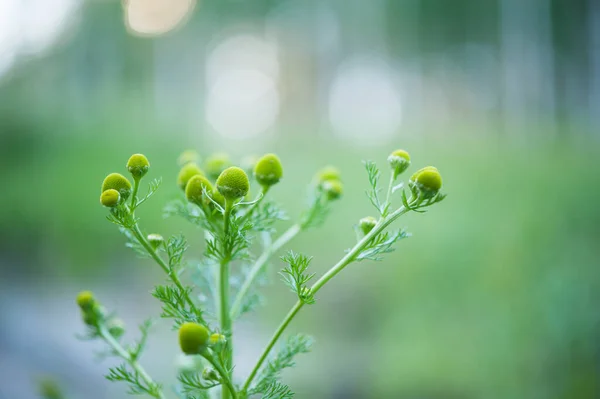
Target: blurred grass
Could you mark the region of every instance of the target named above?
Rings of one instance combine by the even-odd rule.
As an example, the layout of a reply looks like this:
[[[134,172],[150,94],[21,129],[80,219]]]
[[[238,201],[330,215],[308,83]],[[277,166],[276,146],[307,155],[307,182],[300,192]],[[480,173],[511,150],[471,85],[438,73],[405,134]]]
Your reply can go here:
[[[298,127],[283,129],[280,134],[262,143],[231,143],[220,147],[210,138],[185,132],[172,133],[150,119],[139,124],[125,118],[69,124],[49,117],[47,124],[31,125],[25,120],[3,121],[2,174],[11,189],[5,190],[0,207],[2,253],[7,265],[3,272],[29,287],[48,292],[73,279],[87,287],[120,279],[116,286],[141,285],[158,278],[159,272],[136,263],[98,202],[99,186],[107,172],[125,172],[125,162],[131,153],[144,152],[153,164],[149,177],[164,177],[163,189],[139,212],[145,230],[168,234],[185,231],[191,242],[200,242],[199,236],[181,221],[162,220],[161,206],[175,195],[176,158],[180,151],[193,146],[202,153],[226,150],[239,159],[248,148],[251,152],[278,151],[285,165],[285,180],[272,192],[275,198],[288,206],[293,219],[302,210],[306,185],[316,169],[332,162],[343,170],[346,193],[323,228],[300,236],[290,247],[314,256],[314,270],[323,273],[354,241],[353,224],[361,217],[373,213],[364,194],[366,179],[360,159],[374,159],[386,171],[385,158],[391,150],[401,146],[411,151],[415,168],[435,163],[443,174],[447,199],[424,215],[409,215],[401,221],[413,235],[381,263],[354,264],[320,293],[317,305],[307,308],[292,328],[317,335],[315,353],[299,359],[299,374],[287,374],[301,397],[347,397],[466,398],[594,398],[600,395],[598,377],[599,299],[598,258],[600,174],[596,172],[600,148],[593,140],[548,140],[530,132],[527,139],[501,138],[493,133],[476,136],[466,128],[458,134],[428,132],[399,139],[387,146],[361,148]],[[253,324],[261,342],[250,351],[257,353],[270,332],[294,300],[281,283],[266,289],[270,301]]]

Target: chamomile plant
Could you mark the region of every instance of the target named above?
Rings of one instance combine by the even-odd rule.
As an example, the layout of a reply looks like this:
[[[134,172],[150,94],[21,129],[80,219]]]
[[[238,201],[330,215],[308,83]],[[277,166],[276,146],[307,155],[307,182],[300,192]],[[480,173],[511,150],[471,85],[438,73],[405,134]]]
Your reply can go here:
[[[110,355],[120,359],[120,364],[109,369],[106,379],[126,383],[131,394],[142,394],[159,399],[171,398],[192,399],[207,398],[238,399],[255,398],[278,399],[290,398],[295,394],[280,378],[282,370],[294,366],[297,355],[309,352],[313,341],[309,335],[298,334],[283,338],[287,328],[301,310],[318,302],[318,294],[335,276],[351,264],[381,260],[409,235],[402,229],[394,229],[393,225],[401,216],[410,212],[421,212],[444,199],[441,175],[435,167],[425,167],[413,173],[406,185],[398,179],[411,166],[411,158],[405,150],[395,150],[388,156],[389,182],[384,193],[380,186],[381,171],[373,161],[364,162],[367,175],[367,198],[374,207],[374,215],[358,217],[354,232],[356,239],[322,277],[311,271],[312,256],[292,251],[289,245],[296,236],[321,226],[343,196],[344,188],[340,171],[332,166],[326,166],[316,174],[309,185],[307,206],[304,212],[281,233],[275,231],[275,222],[289,219],[280,206],[268,198],[268,193],[287,184],[281,159],[275,154],[245,158],[241,168],[234,165],[226,154],[212,155],[204,165],[196,153],[187,150],[179,159],[181,173],[169,184],[180,197],[165,206],[165,216],[182,219],[196,226],[199,234],[188,238],[178,235],[166,238],[142,225],[137,211],[159,188],[161,179],[152,180],[143,195],[140,191],[143,179],[152,172],[147,158],[140,154],[133,155],[126,164],[131,180],[119,173],[111,173],[103,181],[99,202],[106,208],[108,220],[116,225],[126,238],[127,246],[156,264],[165,274],[166,283],[153,287],[152,294],[162,305],[161,317],[173,326],[173,340],[178,340],[182,356],[190,361],[176,371],[178,383],[173,386],[166,386],[148,374],[140,362],[154,318],[150,318],[140,326],[140,339],[127,345],[123,340],[124,324],[89,291],[79,292],[77,300],[86,329],[83,338],[104,341]],[[275,273],[269,273],[270,267],[279,267],[279,279],[290,288],[296,301],[267,342],[248,375],[238,374],[234,360],[235,321],[263,303],[260,288]],[[198,261],[185,258],[189,243],[202,243],[203,257]]]

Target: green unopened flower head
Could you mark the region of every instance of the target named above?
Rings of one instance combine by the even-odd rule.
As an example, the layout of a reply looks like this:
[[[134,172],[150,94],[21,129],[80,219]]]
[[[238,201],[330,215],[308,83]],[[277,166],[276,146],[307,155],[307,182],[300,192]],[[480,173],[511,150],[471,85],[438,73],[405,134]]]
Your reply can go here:
[[[395,178],[406,170],[410,165],[410,155],[404,150],[399,149],[391,153],[387,159],[393,172]]]
[[[362,218],[359,222],[359,226],[364,235],[366,235],[374,228],[377,223],[377,219],[371,216],[369,216]]]
[[[186,164],[181,168],[177,179],[177,183],[180,188],[185,191],[188,182],[193,176],[200,175],[204,175],[204,173],[199,167],[196,163],[191,162]]]
[[[412,189],[417,191],[422,197],[426,199],[434,197],[440,190],[442,186],[442,179],[438,169],[432,166],[423,168],[413,174],[410,179],[409,183]]]
[[[88,311],[92,309],[94,306],[96,302],[93,293],[90,291],[81,291],[77,296],[77,303],[80,308],[84,311]]]
[[[319,171],[317,172],[316,179],[318,184],[320,184],[326,181],[333,180],[341,180],[341,173],[339,169],[333,166],[329,165],[323,168]]]
[[[128,170],[133,176],[134,180],[138,180],[142,178],[148,171],[150,166],[148,159],[142,154],[133,154],[129,159],[126,166]]]
[[[154,233],[147,235],[147,239],[151,246],[155,249],[159,247],[164,243],[164,239],[162,235]]]
[[[262,186],[269,187],[279,182],[283,174],[283,170],[280,159],[274,154],[266,154],[258,160],[254,168],[254,176],[257,182]]]
[[[186,322],[179,327],[179,343],[182,350],[185,354],[192,355],[201,353],[207,346],[209,339],[209,330],[204,326],[196,323]]]
[[[213,186],[207,178],[202,175],[195,175],[189,179],[185,189],[185,193],[187,200],[198,205],[202,205],[204,199],[204,191],[209,193],[213,191]]]
[[[113,189],[119,192],[121,200],[125,201],[131,194],[132,188],[131,184],[127,178],[122,175],[118,173],[110,173],[104,180],[102,186],[101,192],[103,193],[109,189]]]
[[[218,333],[214,333],[210,335],[209,341],[210,345],[215,345],[226,342],[226,339],[224,335]]]
[[[228,200],[238,199],[243,197],[249,192],[249,180],[247,175],[240,167],[229,167],[222,172],[217,179],[216,186],[219,192]]]
[[[343,184],[338,180],[328,180],[321,183],[322,190],[326,193],[328,200],[335,200],[341,197],[343,193]]]
[[[114,189],[109,189],[101,193],[100,202],[103,206],[111,208],[117,206],[120,200],[120,196],[119,191],[118,191]]]
[[[177,161],[179,166],[183,167],[185,165],[189,163],[193,163],[198,164],[200,163],[200,157],[198,153],[194,150],[189,149],[182,152],[179,156]]]
[[[224,153],[214,153],[206,159],[204,166],[206,170],[208,176],[212,179],[217,179],[224,170],[232,165],[228,154]]]

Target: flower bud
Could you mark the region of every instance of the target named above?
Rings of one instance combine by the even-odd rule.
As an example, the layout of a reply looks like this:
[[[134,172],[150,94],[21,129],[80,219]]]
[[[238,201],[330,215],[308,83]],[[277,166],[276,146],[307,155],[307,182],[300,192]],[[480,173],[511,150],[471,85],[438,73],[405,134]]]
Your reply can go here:
[[[215,345],[226,342],[226,339],[224,335],[218,333],[214,333],[210,335],[209,341],[210,345]]]
[[[186,150],[179,155],[177,162],[180,167],[182,167],[189,163],[193,163],[198,164],[200,161],[200,157],[196,151],[189,149],[191,150]]]
[[[148,159],[142,154],[133,154],[129,159],[126,166],[128,170],[133,176],[134,180],[138,180],[142,178],[148,171],[150,166]]]
[[[92,292],[90,291],[81,291],[77,296],[77,303],[80,308],[84,311],[88,311],[92,309],[94,306],[96,302]]]
[[[111,208],[117,206],[120,200],[120,195],[118,191],[114,189],[109,189],[101,193],[100,202],[103,206]]]
[[[220,381],[219,375],[217,373],[213,368],[207,367],[202,371],[202,377],[204,380],[211,381]]]
[[[207,172],[207,176],[208,176],[212,179],[217,179],[222,172],[231,165],[230,157],[225,153],[215,153],[206,159],[204,166]]]
[[[404,150],[399,149],[391,153],[387,159],[393,172],[395,178],[406,170],[410,165],[410,155]]]
[[[374,228],[377,223],[377,219],[371,216],[369,216],[362,218],[359,222],[359,226],[362,231],[364,235],[366,235]]]
[[[262,186],[269,187],[279,182],[282,176],[283,171],[280,159],[274,154],[266,154],[258,160],[254,168],[254,176],[257,182]]]
[[[121,198],[124,202],[131,194],[132,188],[131,184],[127,178],[122,175],[118,173],[111,173],[105,178],[103,182],[101,191],[102,193],[110,189],[113,189],[119,192]]]
[[[180,188],[185,191],[188,182],[193,176],[200,175],[204,176],[204,172],[199,168],[197,164],[192,162],[193,163],[188,163],[181,168],[177,179],[177,183]]]
[[[411,177],[409,183],[412,189],[417,191],[422,197],[426,199],[434,197],[438,193],[442,186],[442,179],[438,169],[432,166],[428,166],[414,173]]]
[[[163,236],[159,234],[154,233],[147,236],[147,239],[150,244],[155,250],[162,245],[163,245],[164,241],[164,240]]]
[[[217,179],[216,186],[219,192],[227,199],[231,200],[244,197],[249,192],[249,182],[248,177],[242,169],[238,167],[229,167],[223,171]]]
[[[321,185],[322,189],[326,194],[329,200],[335,200],[339,198],[343,193],[343,184],[338,180],[326,180]]]
[[[196,323],[186,322],[180,326],[179,333],[179,343],[182,350],[185,354],[192,355],[201,353],[207,345],[209,338],[209,333],[206,327]]]
[[[316,179],[318,184],[320,184],[326,181],[333,180],[341,180],[341,173],[338,168],[330,165],[323,168],[318,172],[317,171]]]
[[[190,178],[185,189],[185,193],[187,200],[200,206],[202,205],[204,197],[204,190],[210,193],[213,189],[212,185],[208,179],[202,175],[196,175]]]

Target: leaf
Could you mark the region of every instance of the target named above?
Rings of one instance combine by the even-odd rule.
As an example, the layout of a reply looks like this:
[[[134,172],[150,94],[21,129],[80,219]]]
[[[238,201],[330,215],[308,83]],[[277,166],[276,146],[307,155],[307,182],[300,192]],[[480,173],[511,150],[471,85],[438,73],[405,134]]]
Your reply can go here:
[[[276,382],[284,368],[289,368],[295,365],[294,357],[299,354],[308,353],[314,341],[310,336],[303,334],[296,334],[288,338],[274,358],[269,361],[262,371],[259,380],[255,387],[249,391],[249,394],[262,393],[265,395],[268,393],[272,395],[278,394],[282,395],[286,394],[289,396],[262,396],[267,397],[275,398],[279,397],[284,398],[289,398],[293,395],[287,386]],[[287,388],[286,392],[283,387]]]
[[[305,273],[312,259],[300,254],[290,251],[284,256],[280,258],[289,265],[279,273],[283,277],[283,281],[290,287],[292,291],[296,293],[299,299],[306,304],[312,304],[315,302],[314,297],[309,287],[307,287],[307,283],[314,277],[315,273]]]
[[[319,188],[317,188],[311,193],[309,201],[309,207],[302,215],[300,224],[303,229],[318,227],[322,225],[330,211],[329,202],[325,193]]]
[[[217,382],[211,382],[203,381],[200,374],[196,373],[182,373],[177,376],[178,380],[182,385],[182,392],[188,394],[192,394],[205,393],[205,391],[221,384]]]
[[[137,202],[134,208],[135,209],[136,209],[143,203],[153,196],[156,192],[162,183],[162,178],[157,178],[159,179],[153,179],[149,184],[148,192],[145,197],[144,197]]]
[[[188,296],[192,288],[186,287],[184,292],[176,286],[166,285],[159,285],[154,288],[152,295],[163,303],[161,318],[171,318],[175,320],[177,327],[185,322],[196,322],[207,325],[199,309],[198,308],[199,314],[197,314],[191,309],[189,309],[186,299],[186,292]]]
[[[403,230],[399,230],[392,233],[386,232],[376,235],[356,257],[356,261],[369,260],[378,261],[383,259],[380,255],[394,251],[393,245],[398,241],[409,236],[407,232]]]
[[[278,221],[287,220],[288,218],[285,212],[278,206],[275,203],[267,201],[262,201],[253,211],[250,216],[249,221],[252,226],[252,231],[258,231],[275,232],[273,225]]]
[[[380,175],[380,171],[376,165],[373,161],[364,161],[365,168],[367,172],[370,186],[370,189],[366,191],[367,196],[374,207],[378,210],[379,214],[383,215],[385,211],[385,205],[381,204],[379,197],[379,190],[378,186]]]
[[[133,360],[137,360],[140,356],[144,349],[145,349],[149,332],[154,323],[154,319],[146,319],[139,327],[141,334],[141,338],[139,339],[131,350],[129,350],[130,355]]]
[[[169,262],[169,266],[172,270],[176,270],[181,264],[183,256],[188,247],[186,239],[183,235],[179,234],[180,235],[173,236],[169,238],[166,249]]]
[[[287,385],[275,381],[270,385],[269,385],[263,394],[262,399],[289,399],[294,397],[294,394]]]
[[[127,365],[124,363],[120,365],[109,369],[109,374],[105,376],[108,381],[118,381],[125,382],[129,385],[129,389],[128,393],[134,395],[147,394],[156,398],[160,397],[161,384],[149,384],[145,383],[137,372],[132,372],[127,369]]]

